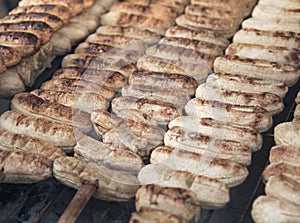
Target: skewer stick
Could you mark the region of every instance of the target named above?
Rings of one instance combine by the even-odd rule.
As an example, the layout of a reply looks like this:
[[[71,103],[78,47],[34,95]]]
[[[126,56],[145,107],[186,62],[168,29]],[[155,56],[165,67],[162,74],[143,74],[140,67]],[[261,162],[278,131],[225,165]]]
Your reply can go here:
[[[82,211],[89,200],[96,190],[96,186],[95,185],[85,184],[79,189],[68,206],[67,208],[62,215],[59,220],[58,223],[74,223]]]

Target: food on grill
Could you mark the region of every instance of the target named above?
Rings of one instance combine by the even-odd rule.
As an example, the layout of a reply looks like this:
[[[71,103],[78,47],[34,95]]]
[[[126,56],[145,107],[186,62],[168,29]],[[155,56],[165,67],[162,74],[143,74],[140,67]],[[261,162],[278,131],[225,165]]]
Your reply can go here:
[[[128,110],[135,109],[139,111],[140,113],[145,114],[152,120],[156,123],[160,124],[161,125],[166,125],[169,123],[168,122],[181,115],[181,111],[175,106],[171,103],[164,102],[156,100],[153,100],[145,98],[141,98],[141,99],[134,97],[130,97],[126,96],[128,97],[123,97],[115,98],[112,102],[112,111],[116,114],[117,114],[123,110]]]
[[[196,31],[203,29],[213,30],[217,33],[229,38],[230,37],[235,33],[239,26],[239,23],[232,19],[222,18],[206,17],[193,15],[183,14],[176,18],[176,21],[177,25],[186,28]]]
[[[147,43],[143,41],[138,38],[119,35],[105,35],[100,33],[96,33],[91,35],[86,39],[86,42],[95,44],[108,46],[113,47],[123,48],[129,50],[131,50],[144,51],[147,45]],[[113,55],[116,56],[118,55]]]
[[[66,92],[72,92],[76,95],[81,93],[83,94],[87,94],[92,93],[97,95],[102,96],[106,99],[109,100],[113,99],[115,96],[115,91],[103,86],[93,83],[86,82],[81,80],[71,79],[67,79],[61,78],[63,79],[53,79],[43,83],[40,89],[45,90],[55,91]]]
[[[106,111],[100,110],[94,110],[91,115],[91,119],[95,130],[99,136],[99,137],[103,137],[106,133],[115,128],[128,128],[128,130],[133,132],[138,135],[142,137],[146,137],[147,138],[155,143],[162,141],[164,133],[165,133],[164,130],[158,127],[149,125],[148,124],[136,121],[128,116],[126,117],[117,116],[110,113]]]
[[[141,5],[139,4],[135,4],[128,2],[121,2],[114,4],[110,9],[110,11],[116,12],[120,12],[131,13],[135,15],[142,15],[152,17],[156,16],[155,17],[159,18],[163,18],[166,20],[170,19],[174,20],[177,16],[177,12],[172,8],[161,4],[150,4],[146,6]]]
[[[52,79],[60,79],[64,80],[67,79],[71,79],[78,80],[84,83],[88,82],[100,85],[111,89],[115,91],[119,91],[126,83],[126,79],[121,73],[107,70],[86,69],[82,68],[70,67],[65,67],[67,68],[63,68],[56,70],[53,74]]]
[[[53,174],[56,179],[62,183],[73,188],[79,189],[83,184],[89,184],[97,186],[97,190],[93,196],[98,199],[113,201],[127,201],[133,199],[137,190],[138,190],[139,186],[138,182],[136,177],[127,173],[117,171],[109,169],[103,166],[98,165],[93,163],[88,163],[82,160],[72,157],[63,157],[55,159],[53,166]]]
[[[22,0],[21,2],[20,0],[19,6],[38,5],[53,4],[57,4],[62,5],[71,9],[72,10],[70,10],[73,16],[77,14],[84,9],[84,8],[89,7],[94,3],[94,0],[87,0],[81,1],[83,0],[77,0],[73,1],[67,0],[60,1],[59,3],[55,0]]]
[[[137,191],[136,196],[135,203],[137,211],[141,210],[143,208],[151,208],[160,210],[164,210],[170,213],[178,216],[189,221],[193,219],[198,211],[200,211],[200,207],[198,207],[193,204],[195,200],[195,194],[188,190],[180,188],[162,187],[155,185],[151,184],[143,186]]]
[[[247,167],[241,165],[234,161],[217,158],[215,158],[212,156],[207,156],[192,152],[176,149],[169,147],[163,146],[157,148],[152,152],[150,162],[153,163],[163,163],[168,167],[174,170],[187,171],[192,173],[196,175],[200,175],[219,180],[227,184],[231,187],[241,184],[245,180],[248,175]]]
[[[187,221],[175,215],[163,210],[152,209],[148,208],[141,208],[139,212],[137,212],[133,213],[130,219],[129,223],[187,223]]]
[[[141,156],[147,156],[152,149],[162,144],[164,134],[164,130],[158,127],[146,124],[141,123],[133,120],[129,118],[121,118],[111,114],[105,111],[97,110],[92,113],[91,117],[96,133],[102,138],[104,143],[109,144],[111,147],[119,149],[128,149],[135,152]]]
[[[299,138],[300,132],[300,125],[296,123],[292,122],[287,122],[279,124],[274,128],[274,139],[276,144],[279,145],[288,145],[293,146],[299,148],[300,146],[300,136]]]
[[[209,209],[215,209],[224,207],[229,201],[229,190],[227,185],[217,180],[198,175],[195,175],[189,172],[181,171],[175,171],[162,164],[151,164],[142,168],[138,175],[138,179],[142,186],[143,185],[154,184],[163,187],[183,188],[184,189],[189,190],[195,194],[195,202],[202,207]],[[215,196],[207,196],[208,191]]]
[[[270,153],[269,159],[271,163],[280,163],[282,162],[297,166],[300,165],[300,151],[297,147],[281,145],[278,145],[271,148]]]
[[[263,140],[261,134],[254,129],[250,127],[243,127],[227,123],[222,122],[209,118],[199,118],[192,116],[181,116],[171,121],[168,125],[169,129],[171,129],[174,127],[181,127],[188,130],[198,133],[211,136],[218,139],[222,139],[236,141],[242,143],[254,151],[260,150]]]
[[[0,23],[0,31],[3,32],[15,31],[20,32],[29,33],[33,34],[38,37],[39,40],[42,45],[45,44],[50,41],[53,31],[53,30],[47,23],[38,21],[21,21],[23,22],[9,23]]]
[[[82,137],[82,133],[77,130],[72,126],[66,124],[55,122],[42,118],[38,118],[24,115],[19,113],[15,111],[5,111],[0,117],[0,127],[5,130],[10,131],[17,134],[22,134],[29,135],[35,138],[41,139],[51,144],[59,147],[65,150],[65,151],[69,151],[76,143],[76,141]]]
[[[295,205],[300,205],[300,184],[299,180],[298,182],[288,177],[281,175],[277,176],[274,176],[270,177],[266,185],[265,190],[266,194],[271,197],[275,197],[280,200],[285,201],[287,201],[294,204]]]
[[[1,183],[25,183],[27,184],[32,183],[36,183],[51,177],[52,175],[52,161],[46,157],[42,155],[20,151],[4,150],[0,150],[0,171],[4,174],[4,178],[0,182]]]
[[[146,53],[149,56],[165,59],[177,61],[181,61],[185,63],[192,63],[197,64],[198,62],[202,64],[204,60],[207,60],[211,62],[213,60],[214,56],[205,53],[199,52],[195,52],[194,50],[179,46],[174,46],[160,43],[160,44],[147,48]]]
[[[143,161],[137,154],[132,152],[128,150],[113,150],[109,144],[105,144],[99,141],[88,136],[83,136],[77,143],[74,149],[75,157],[80,158],[78,159],[83,159],[88,162],[92,162],[98,165],[103,165],[109,168],[114,169],[120,171],[127,171],[135,173],[138,172],[143,165]]]
[[[243,126],[249,126],[255,128],[258,132],[263,132],[271,128],[272,124],[272,118],[269,112],[264,109],[260,107],[247,106],[235,105],[216,101],[212,100],[206,100],[199,98],[195,98],[190,100],[185,107],[185,111],[189,116],[193,116],[201,118],[210,118],[224,122],[238,125]]]
[[[177,26],[173,26],[168,29],[165,34],[166,38],[167,37],[184,38],[192,40],[195,40],[202,41],[214,44],[220,46],[221,48],[225,48],[229,43],[229,42],[224,36],[217,33],[211,30],[205,29],[200,30],[198,31],[194,31],[183,27]]]
[[[76,127],[84,132],[90,132],[92,128],[90,120],[89,114],[80,110],[45,100],[34,95],[29,93],[21,93],[14,96],[12,100],[11,105],[12,109],[26,115],[38,118],[43,118],[47,120],[75,126]]]
[[[117,36],[121,36],[133,38],[137,40],[139,40],[146,43],[150,45],[157,43],[160,39],[160,36],[148,30],[143,30],[133,27],[112,26],[100,26],[96,31],[96,33],[104,35]]]
[[[290,86],[294,85],[299,79],[300,71],[294,66],[286,64],[282,64],[268,61],[264,60],[244,58],[241,58],[237,56],[226,55],[226,56],[219,57],[215,60],[214,65],[214,71],[217,73],[228,73],[244,75],[249,77],[256,78],[279,81],[283,82],[287,85]]]
[[[242,23],[242,27],[244,28],[253,29],[263,30],[270,31],[275,31],[279,30],[285,32],[293,32],[300,33],[300,30],[298,22],[290,19],[278,18],[275,20],[267,20],[268,22],[263,18],[261,19],[260,17],[260,19],[256,17],[253,17],[246,20]]]
[[[243,28],[236,33],[233,38],[233,42],[236,43],[242,43],[255,44],[260,43],[261,45],[268,46],[286,47],[289,48],[299,48],[300,46],[300,34],[295,32],[273,31],[268,31],[253,29]]]
[[[272,163],[269,165],[267,167],[264,171],[263,174],[265,180],[267,181],[273,176],[278,176],[282,175],[290,178],[298,182],[300,182],[300,166],[298,165],[296,166],[288,163],[282,162],[280,163]]]
[[[48,25],[54,30],[52,31],[56,31],[59,29],[63,26],[63,21],[58,17],[57,16],[45,13],[42,13],[33,12],[29,13],[25,13],[11,14],[6,16],[0,20],[0,23],[8,23],[27,22],[35,21],[40,22],[44,22]]]
[[[231,43],[226,50],[226,54],[229,55],[236,55],[239,57],[254,59],[267,60],[273,62],[284,63],[293,65],[297,66],[300,62],[300,50],[296,48],[294,48],[290,49],[286,47],[272,46],[266,46],[257,44],[239,43]]]
[[[152,32],[156,33],[160,35],[163,35],[166,29],[175,23],[170,18],[169,20],[165,20],[153,17],[151,17],[144,15],[135,14],[130,12],[114,11],[110,11],[110,12],[106,14],[101,17],[101,21],[103,25],[107,25],[122,26],[126,27],[133,26],[140,29],[144,30],[148,30]]]
[[[219,138],[223,136],[223,134],[217,136],[212,133],[205,134],[185,128],[176,126],[170,128],[166,133],[164,139],[164,143],[166,146],[173,147],[179,150],[182,150],[199,154],[204,156],[208,156],[218,158],[235,161],[241,164],[246,165],[250,165],[251,161],[251,149],[245,145],[240,142],[231,140],[221,139]]]
[[[50,160],[52,161],[57,158],[61,156],[65,156],[65,154],[62,150],[57,147],[50,144],[44,141],[39,139],[33,138],[30,136],[22,134],[16,134],[6,130],[2,129],[0,129],[0,140],[1,144],[0,146],[0,150],[10,150],[26,152],[41,155],[46,157]]]
[[[199,4],[194,4],[188,5],[185,9],[185,14],[190,15],[194,15],[198,16],[219,18],[219,19],[223,18],[237,20],[239,21],[243,16],[239,7],[235,8],[231,7],[232,8],[226,7],[228,6],[224,4],[220,6],[215,4],[214,3],[210,5],[209,3],[199,2]]]
[[[136,70],[136,67],[131,63],[125,60],[121,59],[116,59],[107,57],[95,56],[90,56],[82,54],[70,54],[66,56],[65,56],[62,62],[62,66],[63,68],[68,67],[76,67],[93,69],[100,70],[109,70],[119,72],[126,77],[128,77],[132,72]]]
[[[236,91],[243,91],[253,93],[262,93],[267,92],[275,94],[281,97],[282,98],[284,98],[288,90],[288,87],[283,83],[278,81],[264,79],[254,78],[248,77],[243,75],[224,73],[225,74],[217,73],[210,74],[206,82],[213,86],[220,87],[224,87],[224,88]]]
[[[191,40],[186,38],[170,37],[165,37],[161,39],[158,44],[163,44],[172,46],[177,47],[182,47],[184,48],[193,50],[195,52],[204,53],[215,56],[222,55],[223,53],[223,51],[221,47],[213,43],[205,42],[207,41],[195,40]]]
[[[21,57],[24,57],[32,55],[37,52],[40,47],[41,42],[40,41],[37,36],[31,33],[29,33],[18,31],[9,31],[5,32],[0,32],[0,44],[4,46],[10,47],[16,50],[17,50]]]
[[[127,60],[131,62],[135,62],[144,54],[137,49],[126,49],[126,47],[122,48],[109,46],[101,44],[84,42],[79,45],[78,46],[75,51],[76,54],[81,54],[93,56],[102,55],[108,57],[112,57],[116,59],[122,59]]]
[[[295,205],[288,202],[285,202],[276,198],[268,196],[261,196],[255,200],[253,204],[253,207],[251,213],[253,218],[255,222],[259,223],[270,222],[276,223],[291,222],[299,222],[300,218],[299,215],[300,211],[300,207],[299,205]]]
[[[50,102],[51,103],[55,103],[74,108],[75,110],[77,109],[90,113],[95,109],[100,109],[107,110],[109,106],[109,103],[107,99],[106,99],[101,95],[93,93],[76,93],[71,91],[69,92],[63,92],[47,90],[42,90],[38,89],[31,92],[30,93],[42,99]]]
[[[33,4],[31,5],[19,6],[15,8],[9,12],[10,15],[22,13],[45,13],[53,15],[60,18],[64,23],[68,22],[70,19],[72,15],[71,16],[72,9],[61,4],[41,4],[39,5]]]
[[[198,85],[195,79],[189,76],[184,75],[180,74],[164,73],[157,72],[143,71],[134,71],[129,77],[128,81],[130,85],[141,85],[146,84],[157,88],[159,87],[163,89],[172,89],[189,94],[191,96],[195,94],[195,90]]]
[[[155,72],[159,72],[175,74],[180,74],[192,77],[199,83],[201,83],[205,81],[209,73],[211,73],[211,69],[209,65],[208,66],[207,61],[204,60],[199,63],[186,63],[186,62],[167,59],[159,58],[147,55],[141,58],[137,61],[137,67],[139,70],[143,70]]]
[[[187,5],[189,2],[186,0],[174,0],[176,1],[168,0],[137,0],[139,1],[133,0],[126,0],[124,1],[140,5],[147,6],[151,4],[156,4],[169,7],[175,10],[178,14],[182,13],[184,9],[184,5]]]
[[[268,92],[260,93],[253,93],[245,91],[242,91],[227,89],[226,86],[214,86],[208,82],[203,84],[199,85],[196,91],[196,97],[206,100],[214,100],[226,103],[245,106],[258,106],[264,108],[268,111],[273,115],[280,113],[284,108],[283,100],[277,95]]]
[[[171,89],[163,89],[160,87],[155,87],[147,85],[137,85],[131,84],[123,87],[121,92],[123,97],[124,96],[129,96],[133,95],[137,98],[145,98],[162,101],[167,102],[171,104],[173,104],[177,107],[183,107],[190,99],[190,98],[187,93]]]

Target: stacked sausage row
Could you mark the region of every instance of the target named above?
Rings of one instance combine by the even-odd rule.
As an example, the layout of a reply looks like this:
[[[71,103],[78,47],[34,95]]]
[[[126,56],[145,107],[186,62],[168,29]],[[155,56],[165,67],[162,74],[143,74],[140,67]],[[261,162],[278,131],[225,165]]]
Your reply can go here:
[[[191,95],[186,89],[182,90],[172,88],[173,93],[161,94],[169,91],[167,83],[172,83],[171,78],[164,82],[159,82],[159,74],[164,79],[167,73],[184,75],[194,78],[198,84],[204,82],[212,70],[212,65],[215,58],[220,55],[229,43],[226,37],[233,35],[242,20],[243,16],[251,12],[251,7],[245,12],[241,12],[240,17],[230,16],[230,9],[236,2],[230,0],[228,8],[219,1],[192,1],[192,4],[186,7],[185,14],[176,18],[177,25],[168,29],[165,35],[158,44],[147,49],[146,56],[137,61],[138,72],[133,73],[129,78],[129,85],[122,88],[122,97],[114,99],[112,103],[112,110],[116,113],[133,108],[149,116],[153,120],[152,124],[157,123],[169,128],[164,137],[164,146],[159,146],[152,151],[150,158],[150,164],[141,169],[138,175],[138,179],[142,186],[138,191],[136,197],[136,206],[137,212],[133,214],[130,222],[187,222],[198,217],[200,207],[217,209],[225,206],[229,200],[229,187],[242,183],[247,176],[247,169],[242,165],[249,165],[251,160],[251,149],[256,150],[260,148],[262,143],[261,135],[253,128],[229,124],[214,117],[208,116],[210,109],[217,109],[213,114],[225,111],[230,112],[221,102],[203,100],[203,107],[206,111],[201,118],[192,115],[182,116],[184,107],[187,102],[184,98],[192,97],[194,93],[191,86]],[[161,101],[158,107],[165,101],[174,105],[178,112],[174,112],[164,113],[157,113],[158,109],[149,110],[151,102],[158,99]],[[264,121],[270,122],[271,118],[267,111],[261,109]],[[127,106],[121,101],[135,101],[131,107]],[[242,113],[248,108],[235,108]],[[150,94],[147,90],[151,89],[148,83],[152,85],[153,90]],[[190,105],[190,112],[198,111]],[[245,3],[253,6],[255,1]],[[156,76],[157,84],[153,80]],[[248,9],[244,4],[243,9]],[[158,114],[152,118],[152,114]],[[190,81],[186,81],[192,86]]]
[[[300,140],[299,110],[300,106],[298,103],[294,116],[294,120],[291,122],[287,122],[279,124],[275,127],[274,136],[276,146],[271,147],[269,159],[270,163],[263,172],[263,176],[266,183],[265,191],[266,195],[258,197],[254,202],[251,214],[255,222],[259,223],[268,222],[272,222],[276,223],[283,222],[299,222],[300,204]]]
[[[56,71],[50,81],[43,83],[40,89],[31,92],[17,94],[12,100],[11,106],[12,110],[1,115],[1,127],[3,134],[3,141],[8,136],[13,139],[1,149],[10,149],[17,148],[24,151],[11,152],[4,151],[1,163],[4,177],[3,182],[36,182],[51,176],[52,174],[63,183],[73,187],[78,188],[85,182],[98,185],[98,192],[94,195],[98,198],[120,201],[128,200],[133,198],[139,186],[135,175],[143,164],[141,157],[132,151],[134,146],[129,149],[110,144],[108,140],[114,140],[112,131],[100,142],[87,135],[92,129],[92,124],[90,120],[90,114],[94,109],[108,115],[105,128],[110,128],[110,124],[119,126],[119,131],[126,132],[129,126],[118,117],[111,116],[106,110],[117,93],[127,83],[127,78],[136,68],[134,63],[143,53],[145,48],[159,40],[159,33],[163,33],[167,27],[155,26],[160,23],[173,24],[178,13],[183,10],[183,6],[177,2],[167,0],[149,4],[144,1],[133,3],[128,2],[116,3],[109,13],[114,13],[119,19],[115,24],[99,27],[96,32],[88,37],[85,42],[81,44],[75,49],[75,53],[65,56],[62,63],[62,68]],[[35,138],[42,141],[34,144],[34,148],[40,147],[36,152],[45,155],[49,144],[53,146],[58,147],[68,153],[74,153],[74,157],[68,157],[59,153],[60,157],[56,156],[50,160],[31,154],[34,150],[28,150]],[[153,133],[145,131],[147,126],[142,123],[128,122],[134,130],[140,134],[150,134],[149,139],[155,143],[154,147],[162,143],[164,131],[157,127],[153,127],[153,131],[157,131],[159,139],[150,137]],[[30,163],[31,174],[21,175],[29,169],[22,170],[18,175],[19,169],[12,165],[14,158],[16,163],[23,165]],[[169,15],[169,19],[163,20],[155,19],[153,15],[154,8]],[[123,20],[125,13],[130,17],[137,17],[136,22]],[[155,32],[146,30],[151,23],[154,23]],[[21,141],[17,147],[14,142],[14,138],[20,138]],[[139,17],[145,17],[145,25],[140,24]],[[112,21],[105,22],[105,15],[102,20],[104,24]],[[93,122],[97,130],[99,126]],[[13,175],[20,178],[15,179]]]
[[[99,17],[110,5],[113,1],[102,2],[97,0],[95,3],[91,0],[83,1],[41,1],[43,0],[25,1],[20,2],[18,7],[13,10],[6,16],[0,20],[0,44],[1,48],[0,61],[0,97],[9,97],[19,92],[25,91],[29,87],[31,87],[40,73],[45,69],[50,66],[50,63],[55,56],[64,54],[70,51],[72,46],[83,40],[90,32],[94,31],[99,24]]]

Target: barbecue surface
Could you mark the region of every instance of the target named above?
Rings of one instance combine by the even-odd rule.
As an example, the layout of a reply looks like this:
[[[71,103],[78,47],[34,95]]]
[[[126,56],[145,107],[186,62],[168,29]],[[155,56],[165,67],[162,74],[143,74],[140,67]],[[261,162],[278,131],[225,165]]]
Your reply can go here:
[[[77,191],[60,184],[53,178],[33,185],[11,184],[0,184],[0,222],[57,222],[60,217]],[[253,223],[250,214],[251,206],[254,199],[258,196],[264,193],[264,187],[261,181],[261,174],[268,162],[269,150],[274,145],[273,136],[273,128],[263,134],[264,142],[263,146],[261,150],[253,154],[253,160],[252,164],[248,169],[250,174],[243,184],[230,190],[231,201],[225,208],[218,210],[202,210],[199,223],[227,222],[234,223]],[[79,217],[76,222],[92,223],[92,222],[115,223],[128,223],[131,213],[135,211],[134,202],[130,202],[120,203],[103,201],[92,198],[87,205]],[[274,116],[274,120],[273,127],[284,121],[292,120],[293,112],[295,108],[294,100],[296,96],[298,89],[300,89],[300,80],[296,85],[291,88],[284,99],[285,109],[280,115]],[[32,89],[38,88],[40,84],[47,80],[53,72],[60,65],[61,57],[55,60],[51,69],[45,71]],[[6,99],[0,99],[0,114],[9,109],[10,104],[10,100]]]

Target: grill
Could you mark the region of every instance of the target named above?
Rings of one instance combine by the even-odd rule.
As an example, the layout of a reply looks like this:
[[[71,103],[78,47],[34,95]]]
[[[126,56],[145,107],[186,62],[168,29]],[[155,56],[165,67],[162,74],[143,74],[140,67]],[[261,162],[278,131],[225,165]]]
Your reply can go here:
[[[13,184],[0,184],[0,222],[16,223],[21,222],[31,223],[35,222],[46,223],[57,222],[60,217],[74,196],[77,191],[61,184],[53,178],[33,185]],[[262,180],[261,174],[268,162],[269,149],[274,145],[273,134],[273,128],[263,134],[264,144],[261,151],[254,153],[252,157],[252,165],[248,167],[249,175],[247,179],[242,185],[232,188],[230,192],[230,202],[225,208],[218,210],[202,210],[199,223],[213,223],[217,222],[234,223],[252,223],[250,212],[253,200],[258,196],[264,193],[264,186]],[[124,223],[129,221],[131,213],[135,211],[134,202],[130,202],[120,203],[103,201],[92,198],[88,203],[78,218],[76,222],[91,223],[95,222],[110,223]],[[299,82],[291,88],[284,99],[285,107],[284,111],[279,115],[273,117],[273,126],[285,121],[288,121],[292,119],[295,106],[294,100],[300,87],[300,80]],[[62,58],[58,58],[54,60],[52,68],[45,71],[39,78],[31,90],[39,87],[41,83],[50,78],[53,71],[59,68]],[[9,109],[10,103],[10,99],[0,99],[0,114]]]

